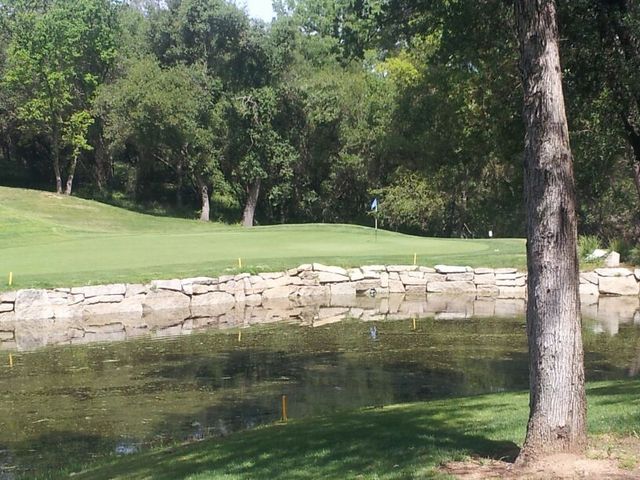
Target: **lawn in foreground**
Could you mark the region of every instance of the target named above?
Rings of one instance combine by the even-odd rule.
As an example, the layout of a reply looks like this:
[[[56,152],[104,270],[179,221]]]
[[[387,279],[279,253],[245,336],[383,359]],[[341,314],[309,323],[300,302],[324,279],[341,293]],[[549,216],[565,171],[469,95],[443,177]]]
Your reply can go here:
[[[14,288],[62,286],[88,284],[147,281],[152,279],[204,275],[210,276],[239,271],[237,259],[242,258],[243,271],[277,271],[304,263],[317,262],[347,266],[374,264],[412,263],[415,254],[420,265],[431,265],[441,263],[496,267],[505,266],[523,267],[525,263],[525,245],[522,239],[465,240],[417,237],[381,231],[376,236],[373,229],[357,226],[316,224],[257,227],[250,229],[213,223],[205,224],[197,221],[144,215],[91,201],[44,192],[0,187],[0,278],[7,278],[9,272],[13,272]],[[5,280],[0,282],[0,290],[9,288]]]
[[[173,448],[132,455],[74,475],[75,479],[158,479],[225,480],[255,478],[304,480],[311,479],[374,479],[445,478],[434,469],[443,461],[460,460],[470,455],[497,458],[513,458],[524,436],[528,410],[528,395],[520,392],[451,399],[363,410],[326,417],[295,421],[236,434],[221,440],[210,440]],[[636,436],[640,418],[640,381],[600,382],[588,385],[590,433],[594,434],[609,433]]]

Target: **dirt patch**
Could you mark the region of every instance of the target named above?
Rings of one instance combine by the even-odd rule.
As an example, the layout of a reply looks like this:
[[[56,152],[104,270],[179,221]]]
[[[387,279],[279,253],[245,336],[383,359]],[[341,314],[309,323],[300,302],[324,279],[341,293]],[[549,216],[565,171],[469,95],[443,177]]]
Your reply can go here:
[[[518,468],[512,463],[497,460],[482,458],[475,458],[462,462],[451,462],[442,466],[440,470],[459,479],[464,480],[505,479],[511,480],[518,479],[540,480],[555,479],[586,479],[590,480],[611,479],[617,480],[628,479],[640,479],[640,438],[634,437],[619,438],[610,436],[602,436],[591,439],[587,455],[581,456],[566,454],[559,454],[551,455],[533,463],[524,468]]]

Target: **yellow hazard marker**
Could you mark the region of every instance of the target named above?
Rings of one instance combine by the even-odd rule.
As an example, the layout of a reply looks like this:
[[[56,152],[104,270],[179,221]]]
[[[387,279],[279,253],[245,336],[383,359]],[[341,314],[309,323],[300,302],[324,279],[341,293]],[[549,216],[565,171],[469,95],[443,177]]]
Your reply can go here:
[[[9,286],[12,286],[13,280],[13,272],[9,272],[9,280],[8,282]]]
[[[287,408],[287,397],[286,395],[282,395],[282,406],[281,404],[282,412],[282,421],[286,423],[288,421]]]
[[[413,265],[416,265],[417,263],[417,253],[414,253],[413,261]]]
[[[242,260],[239,256],[238,261],[238,268],[240,268],[241,270],[242,266]]]
[[[416,330],[416,319],[415,317],[411,320],[413,320],[413,330]]]
[[[9,353],[9,365],[12,369],[13,365],[13,358],[11,353]]]
[[[243,331],[239,330],[238,335],[238,341],[239,343],[242,339],[242,332]]]

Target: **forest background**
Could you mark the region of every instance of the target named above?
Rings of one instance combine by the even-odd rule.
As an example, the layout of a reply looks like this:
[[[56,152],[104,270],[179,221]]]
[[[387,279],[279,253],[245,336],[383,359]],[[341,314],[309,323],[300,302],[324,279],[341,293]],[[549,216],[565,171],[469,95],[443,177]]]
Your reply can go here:
[[[0,5],[0,185],[54,190],[148,212],[252,224],[331,222],[371,224],[370,204],[377,197],[380,226],[398,231],[437,236],[486,237],[490,229],[497,237],[524,237],[522,93],[512,2],[505,0],[281,0],[274,2],[275,17],[269,24],[249,17],[245,10],[223,0],[116,1],[112,0],[1,0]],[[640,8],[630,0],[575,0],[558,4],[564,87],[575,166],[580,233],[594,235],[629,256],[640,239],[640,75]]]

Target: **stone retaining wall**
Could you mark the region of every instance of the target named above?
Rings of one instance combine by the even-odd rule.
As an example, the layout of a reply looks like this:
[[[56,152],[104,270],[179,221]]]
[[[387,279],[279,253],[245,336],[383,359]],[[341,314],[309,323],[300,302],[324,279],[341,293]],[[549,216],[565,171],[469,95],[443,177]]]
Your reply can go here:
[[[31,289],[0,293],[0,341],[8,344],[16,341],[16,326],[28,322],[37,329],[38,322],[48,321],[69,327],[67,337],[82,339],[96,332],[104,333],[148,329],[147,319],[166,327],[186,320],[204,324],[210,319],[218,319],[230,311],[242,310],[242,316],[250,319],[255,312],[278,319],[300,316],[300,308],[309,304],[330,305],[340,298],[344,304],[360,295],[371,295],[382,299],[393,295],[420,296],[427,294],[462,295],[479,299],[517,299],[522,302],[526,296],[526,274],[510,267],[496,269],[438,265],[433,268],[409,265],[372,265],[349,269],[317,264],[304,265],[282,272],[273,273],[226,275],[215,278],[205,277],[154,281],[149,284],[119,284],[53,289]],[[593,301],[600,296],[631,296],[637,298],[640,292],[640,268],[633,271],[623,268],[603,268],[580,274],[580,293]]]

